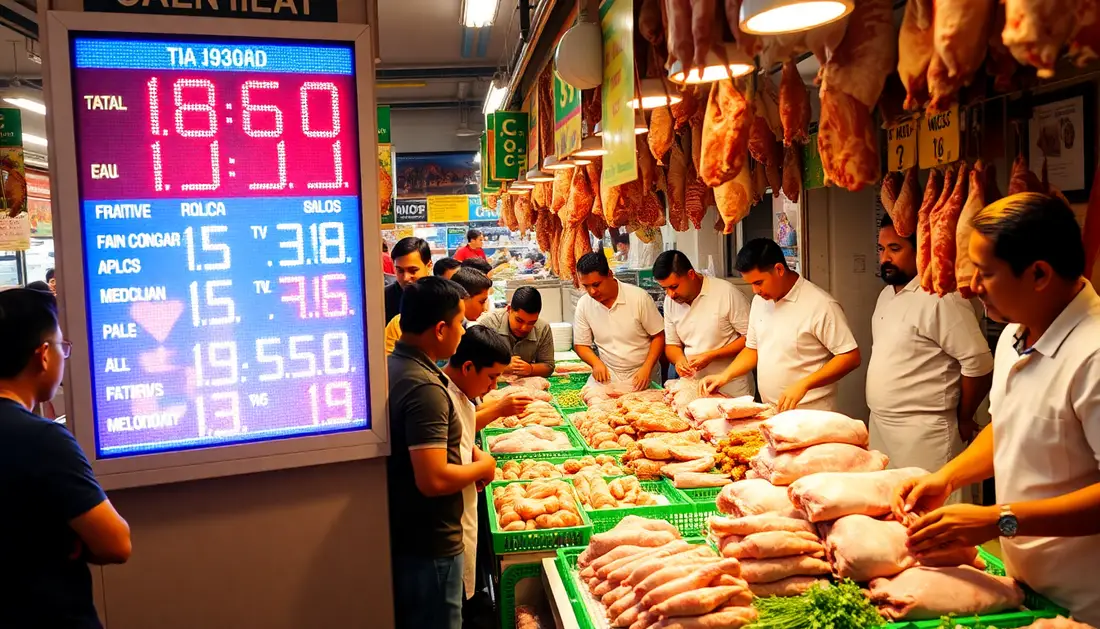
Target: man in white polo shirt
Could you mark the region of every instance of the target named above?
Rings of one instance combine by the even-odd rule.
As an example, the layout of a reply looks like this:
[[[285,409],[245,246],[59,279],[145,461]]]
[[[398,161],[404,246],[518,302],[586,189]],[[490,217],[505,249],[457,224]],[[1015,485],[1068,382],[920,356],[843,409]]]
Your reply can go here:
[[[971,221],[974,231],[967,249],[977,269],[970,286],[983,302],[990,317],[1007,323],[996,348],[990,411],[993,420],[962,454],[934,474],[900,484],[894,503],[894,513],[909,524],[909,547],[918,555],[947,547],[974,546],[999,536],[1008,574],[1071,611],[1076,620],[1100,626],[1100,591],[1095,576],[1100,557],[1100,295],[1084,277],[1085,256],[1080,229],[1072,211],[1062,201],[1034,193],[1020,193],[1000,200],[979,211]],[[941,505],[953,489],[994,477],[998,506]]]
[[[704,276],[696,272],[687,256],[676,249],[660,253],[653,267],[653,278],[667,291],[664,302],[666,355],[681,377],[703,377],[721,373],[745,347],[749,316],[749,303],[747,298],[729,282]],[[751,374],[745,374],[732,380],[720,389],[723,394],[733,397],[754,395],[755,389]]]
[[[776,405],[780,411],[801,408],[836,410],[837,382],[860,365],[860,352],[839,303],[823,290],[788,268],[781,248],[772,239],[760,238],[749,241],[738,253],[735,266],[754,291],[745,350],[719,375],[705,377],[702,387],[705,392],[712,393],[736,377],[744,375],[757,368],[761,401]]]
[[[657,365],[664,346],[664,322],[651,297],[642,288],[621,282],[613,277],[603,253],[587,253],[577,263],[577,274],[587,294],[579,299],[574,318],[574,350],[593,370],[592,379],[604,383],[611,381],[632,383],[635,390],[645,390],[657,377]]]

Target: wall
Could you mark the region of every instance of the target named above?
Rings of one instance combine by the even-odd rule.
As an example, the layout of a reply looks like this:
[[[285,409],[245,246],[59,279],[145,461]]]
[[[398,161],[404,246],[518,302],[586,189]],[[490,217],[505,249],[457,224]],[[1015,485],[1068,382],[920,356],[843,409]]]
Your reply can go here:
[[[392,109],[391,114],[391,140],[397,153],[408,153],[446,151],[466,151],[477,152],[480,147],[479,136],[465,137],[456,137],[455,132],[460,122],[460,115],[457,109],[420,110],[402,109]],[[484,127],[484,119],[479,109],[471,109],[468,117],[469,126],[480,134]]]

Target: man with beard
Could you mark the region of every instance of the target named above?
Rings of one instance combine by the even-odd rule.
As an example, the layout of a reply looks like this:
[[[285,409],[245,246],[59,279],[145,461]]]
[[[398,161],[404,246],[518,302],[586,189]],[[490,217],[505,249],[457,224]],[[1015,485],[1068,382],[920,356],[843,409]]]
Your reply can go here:
[[[721,373],[745,347],[749,316],[749,302],[743,294],[727,281],[704,276],[696,272],[686,255],[675,249],[659,254],[653,267],[653,278],[665,289],[666,295],[664,302],[666,355],[680,377],[701,377]],[[730,397],[754,395],[755,390],[751,374],[744,374],[732,380],[719,390]]]
[[[917,273],[915,235],[905,239],[898,235],[889,216],[882,218],[878,241],[881,276],[886,284],[878,299],[872,321],[873,346],[866,381],[866,398],[870,413],[870,446],[887,454],[893,468],[918,467],[928,470],[939,469],[964,449],[964,443],[977,433],[974,414],[990,389],[993,359],[971,305],[956,292],[942,297],[922,291]],[[957,492],[952,497],[953,502],[961,498]]]

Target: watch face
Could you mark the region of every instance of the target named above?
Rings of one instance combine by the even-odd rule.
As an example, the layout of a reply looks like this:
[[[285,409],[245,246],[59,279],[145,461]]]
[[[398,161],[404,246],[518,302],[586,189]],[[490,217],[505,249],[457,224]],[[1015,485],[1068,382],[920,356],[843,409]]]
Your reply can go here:
[[[1018,522],[1015,516],[1006,514],[999,518],[997,526],[1002,536],[1010,538],[1016,536],[1018,529]]]

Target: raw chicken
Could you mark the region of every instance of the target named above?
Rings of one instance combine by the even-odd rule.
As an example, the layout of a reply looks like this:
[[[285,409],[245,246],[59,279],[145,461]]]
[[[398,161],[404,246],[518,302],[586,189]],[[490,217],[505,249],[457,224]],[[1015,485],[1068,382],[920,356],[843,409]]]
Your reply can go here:
[[[708,519],[709,530],[716,536],[723,537],[732,535],[747,536],[761,532],[780,531],[815,533],[815,529],[813,525],[805,520],[770,514],[761,514],[732,518],[720,516],[713,516]]]
[[[818,137],[818,149],[826,179],[850,191],[857,191],[876,182],[879,177],[879,162],[877,128],[872,119],[871,108],[836,87],[821,85],[821,108]]]
[[[734,536],[726,543],[721,544],[721,551],[724,557],[733,557],[739,559],[765,559],[807,554],[812,555],[823,554],[824,548],[816,534],[804,532],[774,531],[757,533],[744,537]]]
[[[662,584],[691,574],[701,566],[713,563],[721,560],[708,545],[701,545],[669,558],[664,558],[654,561],[648,561],[637,567],[634,572],[623,581],[624,585],[633,585],[636,592],[643,595]]]
[[[692,488],[722,487],[733,482],[728,474],[697,473],[695,472],[680,472],[673,475],[674,486],[681,489]]]
[[[557,426],[564,424],[564,420],[559,412],[550,403],[539,400],[529,404],[517,415],[502,417],[490,423],[487,427],[494,428],[515,428],[528,425]]]
[[[929,18],[931,14],[931,7],[921,8],[925,4],[930,4],[932,0],[911,0],[907,3],[899,34],[897,70],[907,92],[904,108],[911,111],[918,110],[928,98],[927,71],[933,55],[933,26]]]
[[[751,605],[753,595],[746,585],[735,585],[706,587],[682,593],[652,607],[650,611],[662,617],[693,617],[707,614],[724,605],[730,604],[740,606]]]
[[[826,550],[834,565],[834,574],[862,582],[873,578],[890,576],[917,565],[918,561],[910,552],[907,545],[908,537],[905,526],[893,520],[877,520],[867,516],[855,514],[843,517],[828,525],[822,525],[826,536]],[[975,565],[984,568],[984,563],[979,559],[975,548],[969,547],[924,556],[921,563],[928,565],[944,566]]]
[[[783,65],[781,81],[779,91],[779,109],[783,132],[783,142],[788,147],[794,144],[806,144],[809,140],[808,128],[811,116],[811,108],[809,96],[806,87],[803,83],[796,64],[791,60],[787,60]]]
[[[686,200],[688,169],[687,158],[683,151],[678,143],[673,143],[669,160],[668,189],[667,199],[669,207],[669,220],[674,230],[681,232],[687,231],[690,223],[686,206]]]
[[[919,265],[920,261],[918,257],[918,271],[921,276],[921,288],[930,293],[934,291],[934,281],[938,260],[935,254],[935,226],[939,215],[953,193],[957,180],[957,172],[955,164],[947,168],[944,178],[944,184],[938,199],[932,207],[929,215],[928,242],[929,256],[926,261],[927,266],[922,269]],[[919,233],[918,235],[918,246],[921,246]]]
[[[724,224],[723,233],[729,234],[733,232],[735,227],[749,212],[752,206],[750,195],[751,184],[749,168],[743,166],[734,178],[721,184],[714,188],[715,201],[720,219]]]
[[[677,595],[706,586],[714,579],[724,574],[736,577],[740,575],[740,561],[731,558],[703,566],[686,576],[668,581],[648,591],[640,601],[643,607],[648,609],[667,601]]]
[[[718,81],[711,88],[703,125],[699,174],[703,181],[711,187],[716,187],[737,177],[745,167],[748,154],[749,131],[752,120],[752,115],[745,97],[733,85],[732,81]],[[749,185],[744,185],[746,196]]]
[[[703,473],[714,468],[715,459],[711,456],[691,461],[664,465],[661,469],[662,474],[669,478],[674,478],[681,473]]]
[[[1076,13],[1074,0],[1005,0],[1006,21],[1002,36],[1004,44],[1020,63],[1036,67],[1039,78],[1048,78],[1054,75],[1054,67],[1060,52],[1069,41],[1074,31]]]
[[[682,617],[666,618],[648,627],[652,629],[739,629],[750,624],[756,620],[758,616],[756,611],[753,607],[735,605],[723,607],[715,612],[696,617]]]
[[[680,538],[679,531],[672,525],[664,521],[647,519],[632,515],[626,517],[612,529],[603,533],[593,535],[587,548],[578,558],[578,566],[582,569],[618,546],[631,545],[652,548],[660,546]]]
[[[890,513],[892,498],[899,484],[908,479],[929,474],[925,469],[914,467],[874,472],[842,473],[818,473],[801,478],[790,485],[788,492],[791,501],[803,511],[810,522],[819,522],[841,518],[848,515],[857,514],[872,516],[880,516]]]
[[[1076,622],[1061,616],[1051,619],[1040,619],[1031,625],[1026,629],[1095,629],[1092,626]]]
[[[938,170],[933,169],[929,171],[929,176],[918,213],[917,232],[917,246],[916,259],[918,275],[922,276],[930,264],[932,253],[931,226],[931,214],[942,192],[943,178]]]
[[[802,186],[802,163],[801,154],[802,148],[798,145],[784,147],[784,161],[782,171],[782,190],[784,195],[792,202],[798,202],[801,194]]]
[[[832,572],[830,564],[825,560],[805,555],[767,559],[747,559],[741,562],[741,577],[750,584],[767,583],[772,583],[797,576],[810,576],[827,575]]]
[[[958,220],[966,201],[969,180],[967,179],[968,169],[966,163],[961,163],[958,170],[954,189],[946,204],[941,207],[938,213],[931,215],[932,229],[933,288],[938,296],[944,296],[956,290],[955,266],[957,249],[955,240],[957,231]]]
[[[896,232],[903,238],[907,238],[916,232],[918,220],[918,205],[921,200],[921,192],[918,177],[918,168],[914,165],[905,174],[897,200],[893,207],[888,209]]]
[[[990,575],[969,566],[938,568],[919,567],[910,569],[891,579],[876,579],[870,583],[870,598],[883,616],[892,621],[934,619],[947,614],[956,614],[960,616],[990,614],[1017,608],[1023,603],[1024,593],[1013,579]]]
[[[776,485],[788,485],[802,477],[821,472],[861,472],[880,471],[886,468],[890,458],[878,451],[869,451],[855,445],[834,443],[825,443],[787,452],[777,453],[769,447],[762,449],[752,461],[753,470],[761,477]]]
[[[546,378],[540,377],[523,377],[512,380],[509,384],[520,387],[540,391],[547,391],[550,387],[550,382]]]
[[[782,452],[828,443],[849,444],[865,448],[868,444],[868,432],[865,424],[861,421],[852,419],[842,414],[830,411],[806,409],[796,409],[779,413],[761,424],[760,430],[764,437],[775,451]]]
[[[553,398],[549,393],[544,390],[531,388],[519,385],[510,385],[505,387],[491,391],[483,397],[483,402],[490,402],[510,396],[519,394],[531,396],[535,401],[553,402]]]
[[[850,15],[845,35],[839,46],[833,52],[822,71],[822,87],[840,90],[851,96],[870,110],[877,104],[887,76],[895,69],[897,61],[898,41],[893,28],[893,12],[891,0],[865,0],[858,2]]]
[[[985,184],[987,174],[980,159],[971,170],[968,196],[957,223],[955,240],[956,248],[955,275],[958,290],[963,297],[968,299],[974,296],[970,288],[971,281],[975,274],[975,267],[969,255],[969,243],[973,230],[971,219],[986,205]]]
[[[1003,93],[1013,91],[1018,83],[1017,72],[1019,65],[1002,40],[1002,33],[1006,23],[1005,9],[1003,3],[995,3],[993,20],[988,39],[988,52],[985,67],[986,73],[994,78],[993,86],[994,92]]]
[[[809,576],[794,576],[771,583],[750,584],[750,589],[756,597],[764,598],[772,596],[784,597],[799,596],[815,587],[828,587],[829,581],[825,579]]]
[[[764,514],[772,514],[792,518],[800,518],[804,517],[791,502],[784,487],[777,487],[762,479],[748,479],[725,485],[717,497],[717,509],[723,513],[736,516],[746,516]]]
[[[571,449],[572,446],[566,433],[544,426],[535,425],[522,428],[489,438],[489,451],[493,453],[514,453]]]
[[[986,56],[987,41],[993,18],[994,0],[935,0],[933,21],[934,43],[935,52],[941,58],[949,76],[957,79],[964,85],[968,84]]]
[[[1086,211],[1083,230],[1083,237],[1086,260],[1085,277],[1092,277],[1094,271],[1097,258],[1100,253],[1100,165],[1094,173],[1093,185]]]
[[[753,396],[742,396],[735,398],[713,397],[701,397],[689,403],[686,408],[686,412],[689,418],[696,422],[701,422],[717,418],[728,419],[741,419],[755,416],[768,409],[768,405],[754,402]]]

